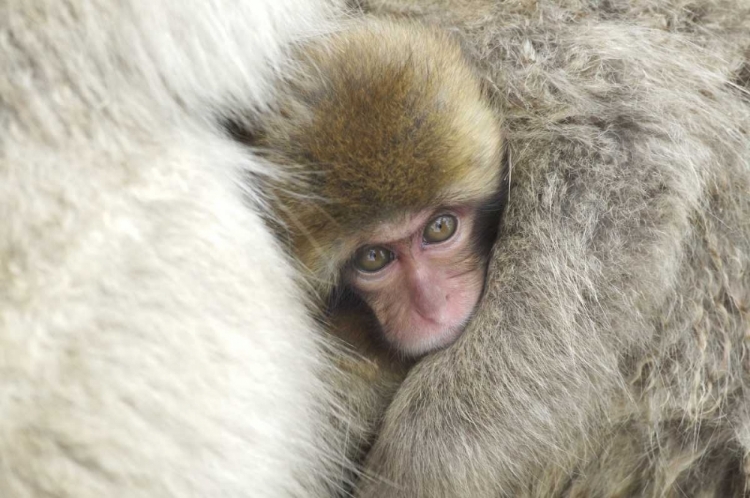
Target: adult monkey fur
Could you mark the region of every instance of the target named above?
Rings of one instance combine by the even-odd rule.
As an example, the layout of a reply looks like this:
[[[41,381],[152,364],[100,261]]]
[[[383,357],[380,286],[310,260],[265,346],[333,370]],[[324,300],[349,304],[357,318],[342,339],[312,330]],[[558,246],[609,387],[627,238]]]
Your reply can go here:
[[[590,10],[583,4],[510,2],[473,4],[442,2],[393,6],[391,1],[380,11],[414,16],[455,31],[496,90],[496,103],[505,120],[512,173],[509,205],[491,264],[486,296],[474,321],[454,345],[421,361],[409,374],[388,409],[377,441],[368,458],[359,496],[424,497],[471,496],[740,496],[746,488],[750,445],[750,402],[744,390],[749,371],[747,335],[750,309],[750,118],[743,51],[749,44],[747,18],[736,21],[739,9],[721,18],[726,2],[699,2],[691,19],[668,3],[606,3]],[[670,11],[673,15],[661,31],[653,28]]]
[[[273,97],[269,83],[275,71],[284,68],[284,45],[325,28],[329,7],[324,2],[291,0],[139,1],[11,0],[0,3],[0,352],[0,496],[18,498],[50,496],[69,498],[302,497],[330,496],[339,485],[343,453],[330,421],[335,415],[332,395],[320,379],[324,361],[291,266],[265,226],[257,186],[244,182],[248,172],[264,175],[274,173],[225,134],[216,117],[223,109],[263,107]]]
[[[3,386],[0,492],[9,496],[288,496],[323,495],[325,447],[305,424],[326,427],[308,394],[327,397],[313,376],[315,351],[286,266],[257,217],[240,204],[233,182],[236,165],[261,168],[210,125],[216,106],[238,107],[266,101],[261,56],[277,57],[273,41],[287,40],[290,19],[321,19],[313,3],[161,4],[142,2],[102,6],[84,1],[2,5],[2,112],[0,257],[3,283],[0,298]],[[581,17],[563,8],[540,12],[507,1],[482,18],[436,19],[465,30],[466,42],[506,98],[514,170],[510,212],[490,278],[490,298],[500,290],[502,273],[522,270],[529,278],[515,281],[520,292],[502,308],[483,310],[476,324],[455,347],[423,361],[392,406],[369,469],[398,475],[407,492],[415,460],[398,451],[393,435],[406,408],[416,412],[401,428],[419,459],[425,493],[481,496],[500,492],[622,494],[716,491],[744,479],[737,467],[748,438],[739,386],[747,296],[746,200],[736,194],[746,187],[745,136],[746,107],[725,80],[743,81],[741,59],[714,60],[670,34],[646,33],[614,21],[597,30],[598,11],[569,29],[563,23]],[[598,342],[576,351],[575,335],[559,347],[531,348],[539,356],[503,364],[525,342],[555,340],[554,329],[589,331]],[[600,356],[582,356],[627,327],[621,341],[632,341],[634,330],[648,335],[613,367],[612,349]],[[472,379],[474,388],[493,383],[496,397],[480,407],[446,376],[449,368]],[[638,403],[626,399],[618,409],[595,378],[644,380],[630,387]],[[632,193],[629,225],[602,223],[603,205]],[[603,279],[631,261],[651,294],[645,297],[627,281]],[[513,406],[505,405],[507,388],[536,381],[540,390]],[[610,186],[585,183],[594,173],[579,166],[594,163],[612,174]],[[568,145],[548,148],[555,170],[520,144]],[[642,193],[638,181],[663,175],[665,189]],[[607,242],[622,250],[613,233],[625,234],[631,245],[613,256],[601,248]],[[546,236],[537,229],[556,212],[564,215]],[[521,438],[530,443],[526,453],[503,453]],[[597,240],[582,239],[586,218],[597,228]],[[589,283],[574,306],[560,298]],[[617,173],[626,164],[638,165],[623,186]],[[425,385],[424,408],[414,402],[414,385]],[[646,360],[641,375],[627,375],[636,358]],[[541,362],[564,351],[569,365]],[[474,343],[472,337],[496,333],[499,341]],[[397,457],[388,471],[380,465],[387,451]],[[518,458],[516,477],[509,476],[508,455]],[[678,321],[696,323],[693,336],[678,327]],[[454,399],[434,398],[442,382]],[[500,462],[488,477],[487,455]],[[590,377],[566,376],[580,365]],[[470,416],[472,431],[460,430],[463,416]],[[437,435],[423,422],[444,422]],[[635,69],[645,69],[650,79],[636,81]],[[657,277],[660,272],[672,277],[669,290]],[[690,399],[694,387],[704,388],[705,397]],[[519,246],[529,249],[529,259],[519,259]],[[553,282],[562,294],[543,294]],[[582,398],[580,387],[593,386],[594,392]],[[537,469],[540,477],[529,485],[529,474]],[[415,439],[420,430],[437,439]],[[536,198],[537,211],[523,203]],[[560,390],[577,395],[561,400]],[[650,402],[652,419],[642,415]]]

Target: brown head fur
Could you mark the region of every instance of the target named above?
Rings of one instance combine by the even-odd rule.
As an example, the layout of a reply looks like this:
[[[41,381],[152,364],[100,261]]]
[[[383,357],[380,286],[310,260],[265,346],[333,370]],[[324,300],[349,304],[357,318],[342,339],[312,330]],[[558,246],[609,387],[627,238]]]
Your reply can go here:
[[[275,163],[297,168],[304,174],[306,198],[288,197],[279,199],[279,211],[286,223],[299,259],[325,286],[334,281],[337,269],[358,243],[358,234],[365,235],[378,222],[432,207],[463,203],[484,198],[496,191],[500,173],[501,134],[499,121],[485,102],[478,79],[465,60],[458,45],[447,34],[409,23],[373,22],[357,25],[301,49],[297,75],[280,85],[279,111],[265,117],[258,144]]]

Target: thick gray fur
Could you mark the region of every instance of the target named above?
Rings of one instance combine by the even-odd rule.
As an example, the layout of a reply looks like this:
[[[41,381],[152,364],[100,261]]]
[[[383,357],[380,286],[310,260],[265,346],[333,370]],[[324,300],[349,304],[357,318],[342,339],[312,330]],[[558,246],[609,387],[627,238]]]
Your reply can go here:
[[[456,345],[427,357],[411,371],[388,410],[378,439],[368,458],[359,497],[416,498],[530,496],[740,496],[747,490],[750,444],[750,398],[746,390],[750,376],[750,99],[745,55],[750,42],[748,7],[741,1],[649,2],[374,2],[364,7],[379,14],[409,15],[454,31],[478,66],[505,121],[508,158],[512,170],[508,206],[491,265],[485,297],[472,324]]]

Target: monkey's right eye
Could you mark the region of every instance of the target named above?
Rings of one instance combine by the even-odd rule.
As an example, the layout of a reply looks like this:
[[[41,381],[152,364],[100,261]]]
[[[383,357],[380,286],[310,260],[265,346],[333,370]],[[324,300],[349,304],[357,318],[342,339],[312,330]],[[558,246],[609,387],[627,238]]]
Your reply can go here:
[[[368,273],[373,273],[381,270],[387,266],[395,258],[393,252],[388,249],[381,246],[367,246],[358,250],[355,255],[354,262],[355,267],[359,270]]]

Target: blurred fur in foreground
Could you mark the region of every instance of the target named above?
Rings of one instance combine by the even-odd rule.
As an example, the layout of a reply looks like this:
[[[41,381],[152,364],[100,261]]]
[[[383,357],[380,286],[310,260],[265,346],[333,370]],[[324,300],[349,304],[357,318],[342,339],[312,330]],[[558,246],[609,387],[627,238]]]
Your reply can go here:
[[[138,1],[113,2],[42,0],[31,2],[10,0],[0,7],[0,280],[0,496],[8,497],[100,498],[105,497],[330,497],[340,486],[343,444],[330,422],[339,416],[331,390],[322,382],[327,366],[293,269],[260,217],[266,214],[256,184],[246,184],[248,175],[272,175],[275,171],[237,145],[218,124],[218,115],[231,108],[263,108],[274,96],[269,81],[286,65],[285,45],[326,29],[329,6],[320,1]]]

